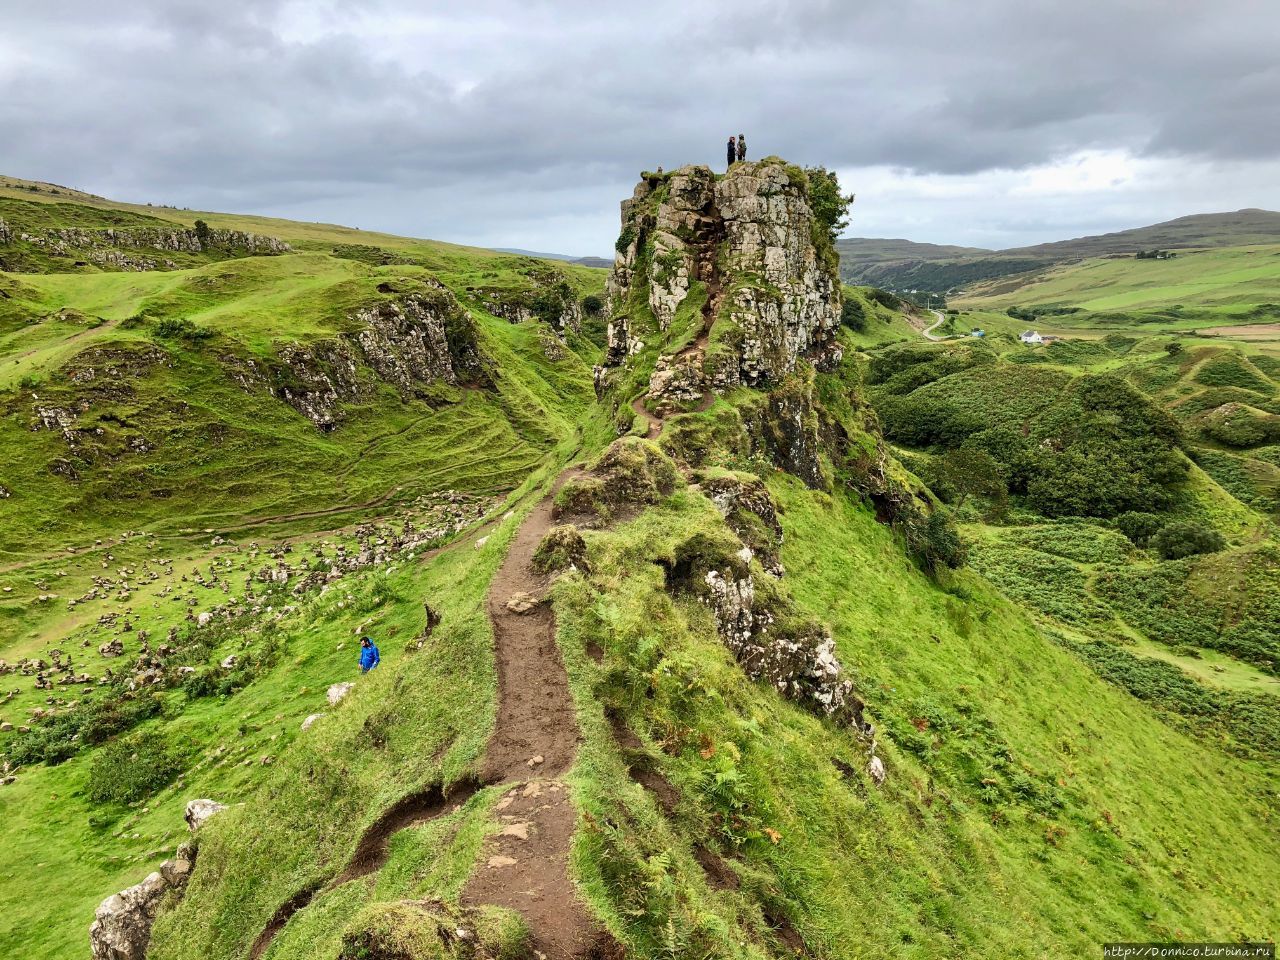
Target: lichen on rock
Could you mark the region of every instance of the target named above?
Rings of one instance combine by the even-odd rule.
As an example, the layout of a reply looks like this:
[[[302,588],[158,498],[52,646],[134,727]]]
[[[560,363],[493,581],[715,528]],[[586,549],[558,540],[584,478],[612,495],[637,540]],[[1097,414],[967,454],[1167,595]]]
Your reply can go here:
[[[677,595],[691,595],[710,609],[718,634],[748,676],[772,686],[781,695],[821,715],[860,725],[862,706],[835,653],[835,641],[823,625],[798,613],[790,599],[769,576],[758,581],[751,572],[752,551],[727,534],[720,536],[699,532],[676,546],[671,556],[661,559],[668,591]]]

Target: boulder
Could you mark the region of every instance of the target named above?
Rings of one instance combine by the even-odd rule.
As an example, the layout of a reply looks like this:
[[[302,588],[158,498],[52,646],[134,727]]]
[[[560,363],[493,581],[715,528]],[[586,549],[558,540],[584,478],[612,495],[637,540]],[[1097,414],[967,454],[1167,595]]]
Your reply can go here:
[[[878,786],[882,786],[886,778],[886,769],[881,759],[877,756],[873,755],[867,765],[867,772],[873,781]]]
[[[105,899],[98,907],[89,934],[92,960],[144,960],[153,922],[161,902],[171,885],[160,872],[153,872],[138,884]]]
[[[302,721],[300,729],[304,731],[308,730],[315,722],[322,718],[326,714],[320,713],[316,713],[309,715]]]
[[[196,831],[213,816],[227,809],[226,805],[207,798],[190,800],[186,807],[184,818],[189,828],[192,832]]]
[[[328,703],[332,706],[338,705],[354,688],[354,684],[350,682],[342,682],[331,685],[327,691],[327,697]]]

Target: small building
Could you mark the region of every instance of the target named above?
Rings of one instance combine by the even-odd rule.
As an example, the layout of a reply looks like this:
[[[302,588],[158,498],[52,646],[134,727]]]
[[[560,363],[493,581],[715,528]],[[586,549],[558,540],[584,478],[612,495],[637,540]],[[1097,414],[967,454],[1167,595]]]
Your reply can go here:
[[[1043,338],[1037,331],[1031,330],[1026,330],[1020,336],[1021,342],[1025,344],[1042,344]]]

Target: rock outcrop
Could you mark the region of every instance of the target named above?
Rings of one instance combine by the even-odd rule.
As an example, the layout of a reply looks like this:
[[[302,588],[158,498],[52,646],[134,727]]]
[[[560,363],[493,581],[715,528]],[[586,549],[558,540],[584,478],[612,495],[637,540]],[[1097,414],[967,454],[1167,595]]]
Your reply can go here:
[[[575,292],[563,275],[553,269],[540,268],[526,273],[532,285],[527,287],[503,288],[484,287],[468,289],[470,293],[484,310],[511,323],[519,323],[537,319],[545,322],[558,334],[580,331],[583,317],[583,308]]]
[[[92,960],[144,960],[153,922],[161,904],[171,885],[160,872],[153,872],[139,883],[107,898],[98,906],[89,934]]]
[[[185,821],[192,832],[199,830],[209,819],[227,809],[226,805],[208,798],[200,798],[188,802],[184,814]]]
[[[807,179],[803,171],[777,160],[738,164],[720,178],[703,166],[685,167],[664,175],[647,175],[622,205],[622,230],[608,287],[610,319],[604,370],[621,365],[650,338],[664,335],[699,282],[705,300],[700,342],[694,342],[707,383],[716,389],[773,384],[794,371],[802,357],[822,368],[837,362],[840,354],[836,339],[842,300],[834,255],[814,239],[821,235],[808,202]]]
[[[331,685],[327,690],[326,697],[330,706],[337,706],[341,701],[347,697],[354,688],[354,684],[350,682],[339,682]]]
[[[728,538],[721,539],[697,533],[675,549],[674,556],[663,562],[667,589],[675,594],[692,596],[710,608],[718,633],[748,676],[771,685],[780,694],[819,714],[860,726],[862,707],[835,654],[835,641],[823,625],[798,614],[789,598],[777,589],[777,582],[767,576],[758,582],[751,571],[752,550]]]
[[[444,285],[432,284],[423,290],[372,303],[353,312],[348,318],[354,330],[341,336],[306,344],[289,344],[280,350],[273,391],[323,430],[333,429],[342,420],[342,406],[369,396],[377,384],[364,371],[371,368],[376,380],[393,385],[406,398],[419,395],[425,387],[438,383],[453,385],[485,378],[470,317]],[[256,367],[239,369],[239,381],[251,384],[259,374]]]
[[[163,862],[157,871],[150,874],[139,883],[107,898],[98,906],[89,933],[92,960],[145,960],[154,921],[166,898],[180,897],[185,889],[195,864],[197,852],[196,840],[192,838],[180,844],[174,857]],[[225,809],[225,805],[205,798],[188,802],[184,817],[193,834],[211,817]]]
[[[59,242],[73,248],[87,249],[104,245],[128,248],[144,248],[171,252],[200,253],[212,250],[246,253],[252,255],[276,255],[291,252],[293,248],[289,244],[276,238],[236,230],[218,229],[199,230],[175,228],[134,227],[94,230],[79,228],[64,228],[47,231],[46,237],[55,244]]]

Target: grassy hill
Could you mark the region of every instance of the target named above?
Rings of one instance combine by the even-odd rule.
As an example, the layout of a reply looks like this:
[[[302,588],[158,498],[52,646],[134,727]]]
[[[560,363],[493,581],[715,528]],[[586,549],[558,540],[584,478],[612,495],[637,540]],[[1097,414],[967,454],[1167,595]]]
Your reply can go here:
[[[1009,290],[1027,282],[1027,273],[1048,271],[1077,261],[1113,257],[1131,257],[1139,251],[1209,249],[1269,245],[1280,243],[1280,213],[1257,209],[1247,209],[1234,212],[1192,215],[1157,224],[1112,233],[996,251],[915,243],[899,240],[847,239],[839,241],[842,277],[848,282],[865,283],[897,290],[918,289],[941,293],[985,282],[1002,289],[1001,278],[1016,278],[1005,281]]]
[[[503,868],[493,845],[520,839],[511,786],[483,780],[485,749],[504,709],[490,592],[566,465],[556,509],[581,527],[582,548],[551,586],[554,634],[579,742],[563,781],[571,798],[569,877],[591,917],[634,957],[1085,956],[1104,940],[1267,939],[1280,930],[1275,859],[1279,795],[1269,641],[1276,566],[1265,502],[1277,370],[1261,351],[1124,338],[1026,353],[996,337],[976,363],[954,344],[915,346],[924,319],[873,288],[848,288],[839,363],[762,391],[736,387],[695,412],[671,415],[653,440],[645,418],[596,398],[591,377],[604,339],[600,270],[324,225],[123,205],[56,187],[2,182],[0,214],[17,234],[91,230],[64,251],[20,238],[0,248],[18,270],[0,271],[0,630],[3,797],[0,953],[54,959],[83,957],[95,906],[158,867],[187,836],[182,806],[196,796],[231,804],[201,829],[191,885],[160,912],[151,958],[243,958],[280,915],[264,958],[528,956],[528,933],[510,910],[476,908],[469,891]],[[937,506],[919,479],[948,444],[899,443],[885,399],[918,395],[986,426],[1052,425],[1054,401],[1077,396],[1081,376],[1117,370],[1191,440],[1152,430],[1185,466],[1165,512],[1221,531],[1226,550],[1168,562],[1116,532],[1111,519],[1047,519],[1015,503],[1010,523],[984,523],[981,495],[953,507],[975,559],[970,569],[922,569],[909,529],[885,522],[891,496]],[[788,636],[828,635],[888,772],[880,787],[867,768],[867,729],[822,714],[754,679],[722,641],[697,565],[752,571],[759,605]],[[821,408],[820,483],[805,485],[753,438],[802,394]],[[154,229],[151,219],[194,233],[196,221],[289,244],[261,255],[228,240],[175,251],[106,241],[102,230]],[[428,355],[396,325],[407,310],[440,335]],[[642,363],[689,335],[680,323],[649,332]],[[365,677],[356,672],[357,637],[377,637],[384,663]],[[86,256],[95,249],[175,262],[140,271]],[[726,512],[720,491],[741,486],[751,507]],[[526,795],[541,779],[533,763],[515,787]],[[336,705],[325,694],[339,680],[356,686]],[[762,568],[772,549],[785,575]]]

